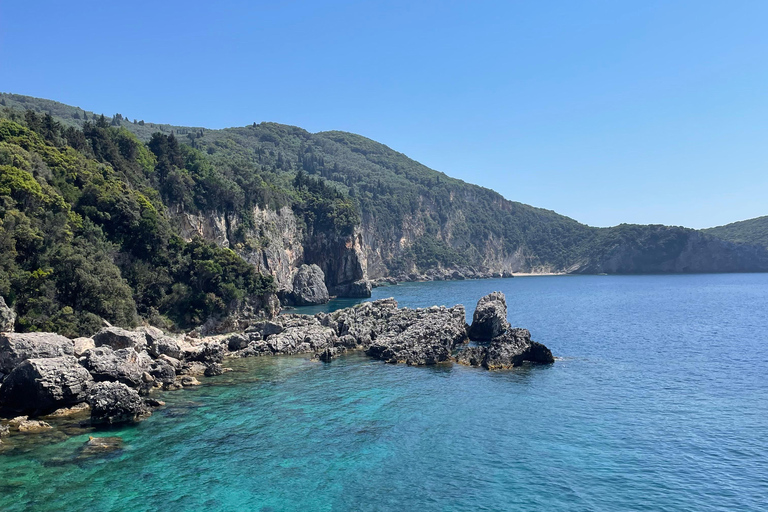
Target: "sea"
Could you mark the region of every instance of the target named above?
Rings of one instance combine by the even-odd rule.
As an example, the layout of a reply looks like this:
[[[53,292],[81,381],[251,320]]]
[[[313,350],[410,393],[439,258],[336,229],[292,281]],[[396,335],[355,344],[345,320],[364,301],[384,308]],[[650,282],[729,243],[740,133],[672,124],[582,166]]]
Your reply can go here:
[[[72,426],[46,434],[5,439],[0,452],[0,511],[507,511],[727,511],[768,510],[768,274],[715,274],[705,275],[589,276],[544,276],[472,281],[408,283],[374,289],[372,299],[394,296],[402,307],[465,304],[469,321],[478,298],[496,289],[506,294],[511,325],[530,329],[533,339],[547,345],[557,358],[555,364],[492,372],[453,364],[423,367],[384,364],[357,352],[328,363],[311,361],[309,356],[254,358],[229,362],[234,371],[202,380],[203,386],[158,395],[167,405],[139,425],[98,431]],[[95,454],[82,450],[89,436],[120,436],[122,449]],[[296,310],[307,313],[349,306],[357,301],[339,300],[322,307]]]

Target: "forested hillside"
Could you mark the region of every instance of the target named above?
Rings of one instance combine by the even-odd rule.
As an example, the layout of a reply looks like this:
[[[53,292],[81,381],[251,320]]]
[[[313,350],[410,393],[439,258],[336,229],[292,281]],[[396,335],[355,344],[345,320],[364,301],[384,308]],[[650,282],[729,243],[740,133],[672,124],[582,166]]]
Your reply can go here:
[[[736,243],[756,245],[768,248],[768,216],[765,216],[737,222],[721,226],[705,229],[704,232],[722,239]]]
[[[387,276],[405,279],[435,270],[490,273],[544,271],[600,273],[768,271],[768,251],[753,245],[760,236],[717,237],[681,227],[623,225],[611,228],[593,228],[556,213],[507,200],[494,191],[452,179],[366,137],[342,132],[310,133],[300,128],[271,123],[219,130],[148,123],[119,114],[110,117],[47,100],[0,93],[0,294],[15,306],[20,330],[52,330],[70,334],[93,332],[102,318],[125,326],[144,320],[169,328],[187,328],[243,310],[267,313],[277,308],[272,293],[289,294],[296,268],[305,262],[320,265],[331,294],[345,295],[366,293],[360,282]]]

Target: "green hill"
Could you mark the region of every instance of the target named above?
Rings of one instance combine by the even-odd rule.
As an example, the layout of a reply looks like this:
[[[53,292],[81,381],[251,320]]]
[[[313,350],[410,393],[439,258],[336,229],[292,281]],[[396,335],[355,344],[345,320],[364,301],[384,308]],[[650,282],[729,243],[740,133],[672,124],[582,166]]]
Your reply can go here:
[[[763,216],[757,218],[736,222],[722,226],[715,227],[702,230],[704,232],[719,238],[736,243],[756,245],[768,248],[768,216]]]
[[[506,199],[494,191],[451,178],[366,137],[338,131],[314,133],[270,122],[220,130],[149,123],[118,114],[109,117],[52,101],[11,94],[0,94],[0,290],[19,313],[18,327],[23,330],[52,330],[72,334],[93,332],[102,318],[124,326],[144,320],[170,328],[190,328],[215,319],[274,309],[274,291],[285,297],[297,266],[310,262],[321,266],[330,292],[339,295],[365,294],[365,280],[391,276],[401,279],[426,272],[459,270],[465,274],[524,271],[550,271],[587,273],[768,271],[768,251],[682,227],[624,225],[596,229],[556,213]]]

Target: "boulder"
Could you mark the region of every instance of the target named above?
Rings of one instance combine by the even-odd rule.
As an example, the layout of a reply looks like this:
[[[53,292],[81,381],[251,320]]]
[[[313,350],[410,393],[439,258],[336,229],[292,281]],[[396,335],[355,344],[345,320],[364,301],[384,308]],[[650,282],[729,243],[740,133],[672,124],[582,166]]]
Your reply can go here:
[[[139,331],[131,331],[115,327],[105,327],[93,336],[96,347],[107,346],[115,350],[131,348],[139,352],[147,348],[147,333]]]
[[[91,407],[91,423],[95,425],[136,422],[148,417],[151,413],[148,407],[140,397],[138,392],[119,382],[100,382],[93,385],[88,397],[88,402]]]
[[[214,363],[206,367],[204,374],[207,377],[211,377],[221,375],[225,372],[223,366],[219,363]]]
[[[96,348],[88,350],[80,360],[82,365],[93,377],[96,382],[111,381],[121,382],[135,389],[143,385],[142,374],[149,370],[152,361],[147,357],[142,357],[132,348],[126,348],[118,350],[113,350],[108,346],[101,346]]]
[[[249,338],[241,334],[235,334],[224,340],[227,347],[230,352],[234,352],[246,348],[250,342]],[[258,337],[261,338],[261,336]]]
[[[293,280],[293,290],[289,296],[290,302],[294,305],[298,306],[319,304],[323,304],[329,302],[329,294],[325,284],[325,275],[318,265],[313,264],[311,265],[301,265]]]
[[[339,297],[358,298],[367,298],[371,297],[372,286],[370,281],[366,280],[359,280],[354,282],[337,285],[332,289],[333,294]]]
[[[93,383],[93,379],[86,369],[82,367],[74,356],[63,356],[54,358],[28,359],[16,367],[8,376],[0,387],[0,402],[3,406],[13,410],[39,414],[86,401],[89,389]]]
[[[391,363],[404,363],[410,365],[429,365],[451,360],[453,348],[467,341],[465,322],[465,310],[463,306],[458,305],[451,308],[433,306],[425,309],[403,309],[389,319],[385,332],[377,336],[366,353],[375,358]]]
[[[91,338],[84,337],[80,337],[73,340],[74,346],[74,354],[76,357],[80,357],[84,355],[86,351],[96,347],[94,340]]]
[[[185,375],[185,376],[180,377],[179,382],[183,387],[197,386],[202,384],[194,377],[193,376]]]
[[[505,297],[502,292],[493,292],[479,299],[473,317],[472,323],[468,333],[470,339],[478,341],[488,341],[502,334],[509,326],[507,319],[507,306]]]
[[[148,372],[153,378],[155,382],[164,385],[172,384],[176,378],[176,369],[172,364],[167,361],[159,359],[152,362],[149,368]]]
[[[87,402],[83,402],[70,407],[60,408],[49,414],[44,417],[48,418],[52,418],[67,417],[83,413],[90,411],[90,407]]]
[[[16,315],[14,311],[7,305],[3,297],[0,295],[0,332],[13,332],[14,330]]]
[[[153,357],[158,358],[164,355],[176,359],[180,359],[182,352],[182,344],[175,338],[161,334],[156,336],[150,335],[148,332],[147,337],[147,350]]]
[[[205,342],[201,344],[182,346],[181,358],[186,361],[191,362],[199,362],[208,365],[214,363],[220,363],[223,361],[224,353],[224,348],[221,344],[214,342]]]
[[[544,364],[550,364],[555,361],[550,350],[542,344],[531,341],[529,330],[517,328],[510,328],[486,345],[466,348],[459,352],[456,358],[457,362],[471,366],[481,366],[490,370],[507,369],[519,366],[525,362]]]
[[[66,337],[53,333],[0,333],[0,373],[8,374],[18,365],[27,359],[53,358],[74,355],[74,343]]]

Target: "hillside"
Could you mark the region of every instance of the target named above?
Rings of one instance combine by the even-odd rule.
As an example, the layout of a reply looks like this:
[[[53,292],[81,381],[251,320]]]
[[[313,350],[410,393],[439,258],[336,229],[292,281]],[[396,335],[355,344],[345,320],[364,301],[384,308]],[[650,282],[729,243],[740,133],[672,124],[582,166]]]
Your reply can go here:
[[[704,232],[721,239],[736,243],[754,245],[768,248],[768,215],[762,217],[754,218],[725,225],[701,230]]]
[[[213,320],[275,311],[275,292],[282,300],[291,292],[297,267],[308,262],[319,265],[331,295],[364,296],[370,293],[369,280],[386,277],[402,280],[420,276],[485,275],[513,272],[562,271],[576,273],[719,272],[768,271],[768,251],[681,227],[622,225],[611,228],[593,228],[556,213],[505,199],[494,191],[453,179],[366,137],[342,132],[310,133],[300,128],[271,123],[219,130],[148,123],[117,114],[108,117],[52,101],[0,93],[0,242],[4,246],[0,270],[0,293],[16,306],[19,329],[87,333],[103,318],[126,326],[144,319],[170,328],[190,328]]]

